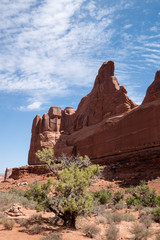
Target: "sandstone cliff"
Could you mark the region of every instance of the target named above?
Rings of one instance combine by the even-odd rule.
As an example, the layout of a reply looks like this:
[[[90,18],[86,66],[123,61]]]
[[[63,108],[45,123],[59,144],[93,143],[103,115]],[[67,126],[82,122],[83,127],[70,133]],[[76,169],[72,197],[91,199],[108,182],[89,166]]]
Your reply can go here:
[[[114,63],[111,61],[103,63],[101,67],[96,78],[94,86],[91,92],[86,96],[82,99],[78,107],[77,111],[74,111],[72,107],[68,107],[63,110],[59,107],[50,107],[48,114],[44,114],[42,118],[38,114],[33,121],[32,130],[32,135],[30,148],[29,153],[29,157],[28,164],[35,164],[39,163],[38,159],[35,156],[35,152],[39,149],[46,147],[54,148],[56,154],[60,154],[63,152],[70,154],[74,153],[76,148],[75,144],[68,144],[68,137],[74,132],[89,126],[99,123],[104,119],[115,115],[124,113],[129,111],[137,106],[127,95],[127,92],[124,86],[120,86],[117,79],[114,75]]]
[[[72,154],[76,154],[80,153],[82,155],[86,154],[91,158],[93,162],[109,162],[113,155],[117,161],[127,158],[133,159],[139,151],[141,158],[145,159],[147,153],[147,158],[153,159],[153,148],[160,149],[160,124],[159,120],[160,116],[160,71],[157,72],[154,81],[148,89],[142,105],[138,106],[127,96],[127,92],[124,86],[120,86],[117,79],[114,75],[114,63],[110,61],[104,63],[101,67],[96,78],[92,91],[82,99],[76,112],[71,108],[66,108],[64,111],[57,107],[51,107],[48,114],[44,114],[42,118],[38,115],[35,118],[33,122],[31,144],[29,152],[29,158],[28,162],[30,165],[39,163],[35,156],[35,152],[43,147],[51,147],[55,149],[55,154],[60,155],[61,153]]]

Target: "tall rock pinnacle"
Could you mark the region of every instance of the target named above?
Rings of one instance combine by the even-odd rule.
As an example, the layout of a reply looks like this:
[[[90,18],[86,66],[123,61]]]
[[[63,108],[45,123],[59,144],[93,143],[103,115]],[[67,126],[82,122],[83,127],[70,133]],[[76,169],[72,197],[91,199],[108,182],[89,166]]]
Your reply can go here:
[[[155,100],[160,99],[160,71],[157,71],[155,77],[155,78],[151,85],[148,87],[145,98],[144,97],[143,103],[151,102]]]

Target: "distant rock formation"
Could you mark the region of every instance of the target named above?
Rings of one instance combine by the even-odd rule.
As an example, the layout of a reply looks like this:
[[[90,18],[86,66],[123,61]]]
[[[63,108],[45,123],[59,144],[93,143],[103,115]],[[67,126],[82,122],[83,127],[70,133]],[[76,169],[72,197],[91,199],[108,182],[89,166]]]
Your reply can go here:
[[[147,159],[152,158],[153,156],[153,148],[156,147],[156,154],[160,145],[160,71],[157,72],[154,81],[148,89],[142,105],[138,106],[127,96],[127,92],[124,86],[120,86],[117,79],[114,75],[114,63],[111,61],[103,63],[96,78],[92,91],[82,99],[76,112],[71,108],[67,108],[64,110],[58,107],[50,107],[48,114],[44,114],[42,119],[38,114],[33,121],[31,143],[29,153],[29,158],[28,162],[30,165],[35,164],[39,164],[38,160],[35,156],[35,152],[39,149],[46,147],[54,148],[55,154],[59,155],[63,153],[68,154],[75,154],[88,155],[93,162],[106,162],[114,156],[121,161],[123,154],[123,159],[128,155],[132,160],[138,151],[141,158],[145,159],[147,152]]]

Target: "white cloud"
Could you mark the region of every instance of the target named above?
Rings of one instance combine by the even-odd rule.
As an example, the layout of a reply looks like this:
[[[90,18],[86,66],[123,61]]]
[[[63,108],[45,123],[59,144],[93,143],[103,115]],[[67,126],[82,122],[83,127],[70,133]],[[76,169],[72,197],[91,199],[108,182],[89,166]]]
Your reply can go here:
[[[80,0],[76,1],[72,0],[67,0],[54,1],[48,0],[44,2],[36,8],[31,7],[35,4],[35,1],[24,1],[24,4],[15,4],[16,1],[11,4],[8,2],[9,6],[4,4],[4,2],[0,3],[0,9],[4,9],[0,18],[6,17],[5,23],[3,26],[8,35],[4,38],[3,43],[6,50],[0,49],[2,53],[0,58],[1,68],[2,72],[0,76],[2,80],[0,84],[0,90],[12,91],[19,90],[25,90],[48,89],[52,88],[57,89],[55,92],[59,92],[65,88],[66,88],[66,84],[82,85],[83,80],[86,85],[90,82],[90,78],[86,83],[86,77],[92,70],[92,64],[88,64],[87,61],[92,48],[94,48],[102,42],[107,41],[111,38],[113,32],[109,31],[104,33],[103,32],[111,23],[111,19],[103,19],[99,24],[99,28],[96,27],[97,23],[92,21],[88,22],[80,20],[75,21],[72,18],[80,8],[82,4],[86,0]],[[85,51],[87,58],[84,60],[82,55]]]
[[[132,27],[132,24],[126,24],[124,27],[124,29],[128,29]]]
[[[34,103],[27,105],[29,106],[21,106],[20,109],[22,111],[26,110],[24,111],[29,110],[35,110],[40,109],[40,108],[42,104],[41,102],[32,102]]]
[[[130,21],[124,22],[121,29],[117,24],[121,16],[120,11],[133,7],[133,2],[129,0],[127,1],[123,0],[119,1],[115,4],[110,4],[110,1],[106,1],[103,5],[101,1],[71,0],[47,0],[43,1],[29,0],[0,0],[0,28],[1,32],[0,45],[0,91],[8,91],[6,92],[20,91],[25,92],[28,96],[28,101],[26,106],[21,106],[21,110],[27,109],[42,108],[42,102],[45,103],[53,96],[60,96],[69,94],[70,88],[77,87],[91,87],[98,70],[103,61],[114,60],[119,71],[118,76],[122,81],[127,83],[127,79],[133,71],[137,70],[139,66],[132,59],[132,55],[142,54],[143,59],[147,57],[144,53],[145,49],[152,49],[159,48],[158,42],[160,34],[150,36],[142,35],[136,39],[133,33],[128,34],[127,30],[135,25],[133,24],[124,24]],[[115,47],[118,40],[119,46]],[[151,55],[151,60],[156,58]],[[158,41],[154,41],[156,36]],[[138,42],[137,49],[135,43]],[[134,85],[130,82],[129,85]]]

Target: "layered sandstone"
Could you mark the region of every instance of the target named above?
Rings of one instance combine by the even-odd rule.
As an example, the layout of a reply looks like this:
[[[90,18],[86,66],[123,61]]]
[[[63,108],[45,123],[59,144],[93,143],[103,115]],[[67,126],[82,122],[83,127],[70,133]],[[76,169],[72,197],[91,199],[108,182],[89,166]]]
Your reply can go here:
[[[67,107],[63,112],[60,107],[56,107],[54,106],[49,108],[48,114],[44,114],[42,117],[38,115],[34,118],[32,126],[32,135],[29,153],[28,163],[29,165],[36,164],[40,164],[39,160],[36,158],[35,154],[38,150],[46,147],[49,148],[54,148],[54,147],[60,138],[61,134],[61,132],[67,131],[70,127],[70,125],[72,121],[71,117],[75,112],[72,107]]]
[[[85,126],[89,126],[101,122],[105,118],[118,114],[126,112],[138,106],[127,96],[127,92],[124,86],[120,86],[117,79],[114,75],[114,62],[110,61],[104,63],[99,70],[98,74],[95,80],[94,86],[91,92],[81,100],[77,110],[75,114],[74,129],[75,130],[81,129]]]
[[[67,154],[72,154],[75,152],[75,148],[74,144],[68,144],[68,138],[71,134],[80,129],[100,123],[103,119],[119,114],[129,111],[137,106],[127,95],[127,92],[124,86],[120,86],[117,79],[114,75],[114,62],[110,61],[104,63],[99,70],[97,77],[96,77],[94,86],[91,92],[81,100],[81,101],[76,112],[70,107],[68,107],[63,110],[59,107],[51,107],[48,112],[48,114],[44,114],[43,117],[37,115],[33,121],[32,130],[32,135],[30,148],[29,153],[29,157],[28,164],[38,164],[39,162],[35,156],[35,152],[40,149],[44,147],[55,148],[55,154],[61,154],[63,151]]]
[[[142,105],[138,106],[127,96],[127,92],[124,86],[120,86],[117,79],[114,75],[114,63],[111,61],[104,63],[100,69],[96,78],[92,91],[82,99],[76,112],[71,108],[66,108],[65,110],[55,107],[51,107],[48,114],[44,114],[42,118],[38,115],[36,117],[33,122],[31,144],[29,154],[29,164],[35,164],[39,163],[35,156],[35,152],[43,147],[49,147],[54,148],[55,154],[59,155],[63,153],[70,154],[75,154],[87,155],[91,158],[93,162],[97,162],[110,163],[116,161],[120,161],[129,158],[131,162],[134,161],[134,157],[138,161],[138,157],[143,158],[146,163],[155,158],[155,152],[160,152],[160,75],[160,71],[157,72],[154,81],[148,89]],[[160,161],[158,157],[156,161]]]

